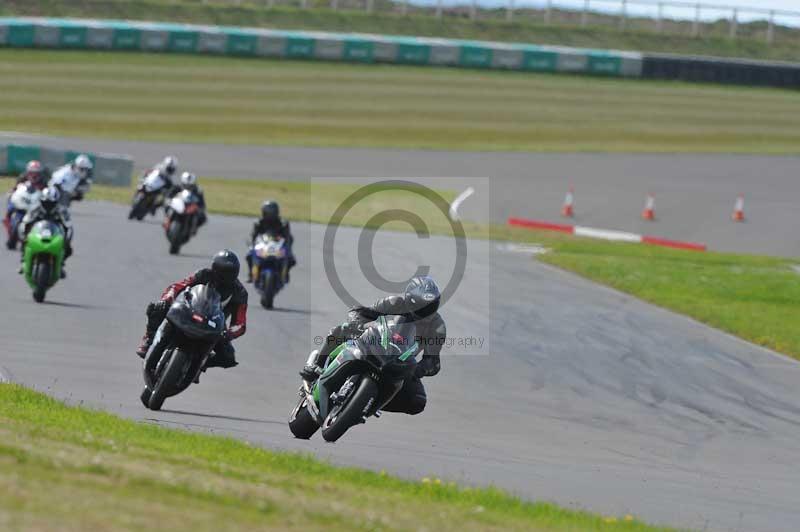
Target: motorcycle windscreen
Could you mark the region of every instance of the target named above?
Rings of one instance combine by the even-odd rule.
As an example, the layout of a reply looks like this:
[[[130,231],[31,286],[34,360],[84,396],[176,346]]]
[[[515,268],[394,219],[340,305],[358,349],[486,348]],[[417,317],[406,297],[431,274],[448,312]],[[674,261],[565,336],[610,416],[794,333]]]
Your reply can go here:
[[[405,374],[412,374],[416,365],[416,355],[420,349],[416,337],[416,328],[413,323],[400,316],[389,317],[381,316],[366,330],[358,340],[359,347],[382,371],[400,375]]]
[[[41,240],[46,241],[54,238],[58,236],[63,236],[63,232],[60,225],[50,220],[42,220],[35,223],[31,230],[30,234],[38,236]]]
[[[192,338],[214,341],[218,339],[224,331],[225,323],[220,297],[217,291],[209,285],[196,285],[184,291],[178,296],[168,312],[167,319],[172,323],[183,333]]]

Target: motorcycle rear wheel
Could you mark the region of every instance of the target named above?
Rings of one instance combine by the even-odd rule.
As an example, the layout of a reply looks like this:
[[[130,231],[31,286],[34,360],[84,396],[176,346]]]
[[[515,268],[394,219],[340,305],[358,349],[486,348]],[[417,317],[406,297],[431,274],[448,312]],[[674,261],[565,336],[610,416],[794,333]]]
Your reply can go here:
[[[368,404],[376,399],[378,395],[378,385],[370,376],[363,376],[356,388],[346,400],[343,405],[338,405],[331,411],[323,422],[322,431],[323,438],[329,442],[335,442],[352,426],[362,423]]]

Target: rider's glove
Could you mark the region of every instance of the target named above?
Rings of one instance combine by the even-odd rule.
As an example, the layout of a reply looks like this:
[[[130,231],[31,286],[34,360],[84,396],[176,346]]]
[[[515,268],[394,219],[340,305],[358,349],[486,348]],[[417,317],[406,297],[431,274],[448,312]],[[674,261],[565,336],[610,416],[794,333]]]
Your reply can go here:
[[[303,369],[300,372],[300,376],[309,383],[313,383],[321,374],[322,370],[319,366],[315,365],[305,365]]]
[[[356,306],[351,308],[348,314],[348,322],[363,324],[375,320],[380,315],[370,308],[362,306]]]
[[[434,376],[440,372],[440,364],[439,357],[428,356],[423,358],[417,366],[415,372],[415,376],[418,378],[429,377]]]
[[[163,320],[163,318],[166,314],[172,302],[165,300],[160,300],[156,302],[152,302],[147,306],[146,313],[148,317],[155,316],[161,316]]]

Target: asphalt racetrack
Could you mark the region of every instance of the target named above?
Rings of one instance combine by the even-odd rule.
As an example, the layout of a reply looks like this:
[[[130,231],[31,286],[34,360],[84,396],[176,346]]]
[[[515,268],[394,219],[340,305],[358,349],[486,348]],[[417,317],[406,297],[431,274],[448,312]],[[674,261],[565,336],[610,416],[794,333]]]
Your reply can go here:
[[[316,336],[344,318],[344,305],[333,295],[322,269],[321,242],[324,226],[295,224],[299,265],[272,312],[259,308],[252,286],[248,333],[236,342],[240,365],[230,370],[213,369],[183,395],[167,400],[164,412],[149,412],[140,405],[141,363],[133,352],[143,330],[144,306],[176,278],[208,263],[210,255],[226,245],[242,252],[249,219],[211,215],[209,223],[178,257],[170,256],[158,221],[128,222],[124,206],[89,201],[74,208],[76,254],[68,264],[69,277],[48,293],[46,304],[37,305],[16,269],[18,254],[0,252],[0,287],[4,296],[0,373],[57,397],[149,422],[231,435],[266,447],[310,452],[338,463],[381,469],[409,478],[436,477],[478,485],[495,484],[522,496],[615,515],[631,513],[647,521],[706,530],[794,531],[800,521],[797,486],[800,470],[800,364],[668,312],[532,261],[527,254],[500,250],[492,243],[471,241],[464,280],[455,297],[442,309],[451,338],[485,337],[486,345],[470,354],[456,347],[444,349],[441,375],[427,380],[429,407],[418,417],[390,414],[353,429],[338,444],[292,440],[285,421],[296,397],[297,374]],[[380,232],[373,242],[378,269],[388,277],[399,278],[426,260],[438,278],[448,278],[451,267],[447,238],[420,240],[413,234]],[[334,258],[342,279],[355,281],[351,291],[359,297],[375,294],[361,279],[355,248],[360,229],[341,228]]]
[[[201,144],[167,144],[147,142],[49,138],[12,133],[0,134],[0,140],[132,155],[140,170],[171,153],[199,176],[285,180],[330,177],[338,181],[377,178],[413,177],[424,182],[426,178],[447,176],[465,179],[463,187],[476,182],[466,178],[490,178],[485,186],[476,186],[479,195],[490,197],[491,209],[476,209],[472,202],[465,202],[462,213],[466,219],[504,223],[510,215],[556,221],[569,184],[575,185],[575,224],[606,229],[614,229],[707,244],[711,250],[790,256],[800,256],[800,243],[795,226],[800,212],[797,199],[800,195],[800,157],[709,154],[570,154],[493,152],[477,153],[463,152],[244,146]],[[656,222],[646,222],[639,218],[648,192],[656,195]],[[733,223],[730,218],[737,195],[744,194],[747,223]],[[441,180],[430,179],[431,184],[441,186]],[[460,188],[458,179],[451,186]]]

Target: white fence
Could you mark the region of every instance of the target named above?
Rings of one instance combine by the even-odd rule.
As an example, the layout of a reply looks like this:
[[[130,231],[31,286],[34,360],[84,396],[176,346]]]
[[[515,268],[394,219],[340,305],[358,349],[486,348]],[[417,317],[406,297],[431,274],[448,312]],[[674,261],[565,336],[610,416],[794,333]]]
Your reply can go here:
[[[770,43],[775,42],[778,31],[794,33],[800,31],[800,11],[769,9],[755,5],[733,5],[740,0],[730,0],[732,5],[720,5],[682,0],[199,0],[205,3],[222,3],[271,7],[291,5],[301,8],[323,7],[335,10],[345,9],[372,12],[391,12],[402,16],[410,14],[427,14],[438,18],[455,17],[473,19],[503,19],[509,22],[527,20],[550,24],[561,24],[577,26],[613,26],[623,30],[638,30],[683,34],[696,37],[712,34],[733,39],[743,36],[760,39]],[[757,0],[747,0],[756,4]]]

